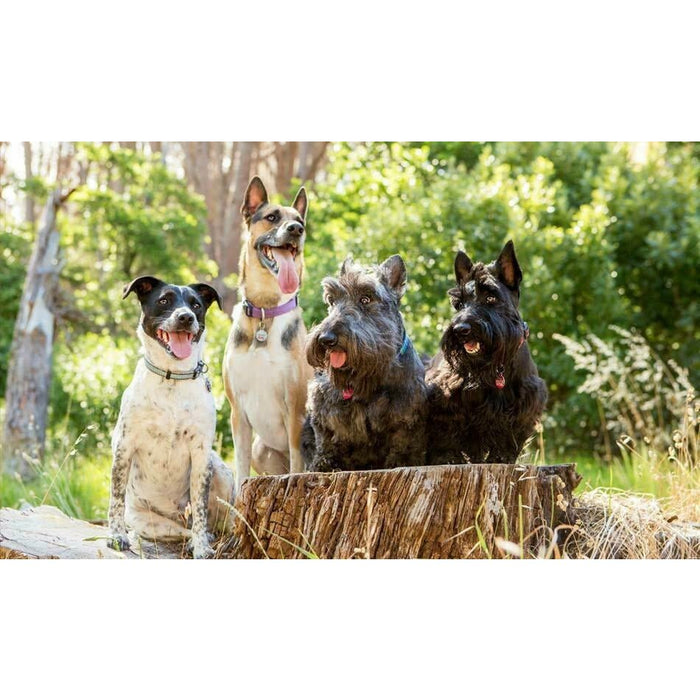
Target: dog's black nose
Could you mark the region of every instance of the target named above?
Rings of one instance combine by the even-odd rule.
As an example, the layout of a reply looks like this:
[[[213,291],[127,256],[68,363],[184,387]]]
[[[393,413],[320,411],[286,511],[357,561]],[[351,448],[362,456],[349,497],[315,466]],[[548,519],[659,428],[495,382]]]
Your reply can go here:
[[[195,321],[195,315],[191,310],[183,309],[179,310],[175,313],[175,319],[178,323],[183,324],[191,323]]]
[[[318,336],[318,342],[323,346],[329,348],[334,346],[337,344],[338,340],[337,336],[333,332],[329,331],[325,331],[325,332]]]
[[[456,324],[453,328],[454,332],[460,335],[468,335],[471,331],[471,324],[467,322],[461,322]]]
[[[287,233],[290,235],[301,236],[304,231],[304,227],[302,223],[296,222],[291,222],[287,227]]]

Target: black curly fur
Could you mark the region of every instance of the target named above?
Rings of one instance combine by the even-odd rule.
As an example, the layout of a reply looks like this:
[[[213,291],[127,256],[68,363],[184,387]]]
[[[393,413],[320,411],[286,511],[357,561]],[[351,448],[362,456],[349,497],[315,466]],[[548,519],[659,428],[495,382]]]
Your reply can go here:
[[[526,342],[526,328],[518,310],[522,275],[512,243],[508,242],[496,262],[473,264],[465,253],[459,252],[454,263],[457,287],[448,291],[455,313],[441,341],[441,349],[426,373],[429,407],[427,464],[447,464],[471,462],[511,463],[515,461],[543,412],[547,397],[546,385],[539,377]]]

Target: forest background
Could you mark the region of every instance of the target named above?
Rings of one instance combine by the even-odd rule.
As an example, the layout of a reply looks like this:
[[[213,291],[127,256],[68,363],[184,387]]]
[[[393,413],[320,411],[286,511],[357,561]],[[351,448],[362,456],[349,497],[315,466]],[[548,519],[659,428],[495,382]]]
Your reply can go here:
[[[695,143],[502,142],[50,142],[0,143],[0,395],[5,395],[13,334],[32,248],[42,221],[42,211],[53,190],[73,191],[58,213],[60,276],[50,300],[55,319],[46,446],[18,476],[10,469],[0,478],[0,505],[19,506],[23,501],[56,503],[71,515],[94,520],[105,517],[109,481],[110,439],[122,391],[130,380],[139,351],[134,332],[140,311],[134,299],[121,300],[124,283],[146,273],[177,282],[211,281],[223,294],[226,314],[212,308],[208,316],[207,359],[218,407],[218,448],[230,462],[233,448],[219,369],[235,301],[242,226],[239,208],[250,176],[260,174],[275,200],[289,202],[302,183],[310,192],[305,280],[300,294],[307,328],[324,316],[319,280],[335,271],[348,253],[368,265],[400,252],[409,267],[409,286],[402,308],[410,336],[420,352],[433,356],[451,311],[446,292],[451,285],[454,254],[462,248],[474,259],[493,260],[506,240],[513,239],[524,275],[521,312],[531,328],[531,350],[551,394],[547,414],[523,460],[538,462],[577,461],[590,486],[613,485],[669,496],[678,470],[696,472],[697,426],[694,386],[698,385],[698,300],[700,147]]]

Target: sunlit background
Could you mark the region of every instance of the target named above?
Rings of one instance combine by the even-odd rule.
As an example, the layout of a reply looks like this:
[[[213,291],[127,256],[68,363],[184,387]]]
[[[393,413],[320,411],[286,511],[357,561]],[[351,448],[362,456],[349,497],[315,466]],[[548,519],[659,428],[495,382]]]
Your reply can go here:
[[[134,298],[121,301],[122,286],[137,275],[150,274],[175,282],[211,281],[224,295],[227,314],[214,309],[209,313],[207,355],[218,408],[218,447],[229,461],[233,448],[220,375],[221,360],[235,300],[242,224],[239,209],[250,176],[260,174],[273,198],[288,203],[302,182],[310,191],[305,277],[301,297],[307,327],[324,316],[319,284],[348,255],[373,264],[397,252],[405,258],[410,277],[402,311],[412,340],[421,354],[434,355],[450,312],[447,295],[456,251],[463,248],[474,259],[493,260],[506,240],[513,239],[523,272],[522,312],[531,329],[531,351],[551,394],[546,417],[522,459],[540,464],[576,460],[589,486],[613,485],[670,497],[697,488],[697,422],[693,387],[698,381],[700,224],[698,186],[700,146],[690,143],[275,142],[199,143],[163,142],[79,143],[0,143],[0,396],[5,395],[11,344],[29,259],[50,193],[74,190],[58,214],[60,275],[51,299],[55,322],[46,449],[21,478],[6,472],[0,479],[0,505],[53,502],[70,514],[89,519],[104,518],[108,496],[111,433],[122,393],[133,372],[139,348],[134,332],[140,311]],[[0,397],[0,419],[4,420],[4,401]]]

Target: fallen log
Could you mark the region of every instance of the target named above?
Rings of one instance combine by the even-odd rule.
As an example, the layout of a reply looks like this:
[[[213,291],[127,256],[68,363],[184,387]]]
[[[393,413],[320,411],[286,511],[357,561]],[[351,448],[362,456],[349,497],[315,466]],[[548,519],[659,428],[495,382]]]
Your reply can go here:
[[[572,492],[581,480],[573,464],[538,467],[522,465],[476,464],[472,465],[408,467],[388,470],[284,475],[252,478],[245,482],[234,506],[237,517],[232,537],[218,546],[217,556],[224,558],[473,558],[546,555],[562,543],[574,521]]]
[[[141,540],[134,543],[129,551],[119,552],[107,547],[109,533],[108,528],[71,518],[54,506],[41,506],[19,510],[7,508],[0,509],[0,559],[16,558],[25,559],[175,559],[185,555],[184,545],[168,545]]]

